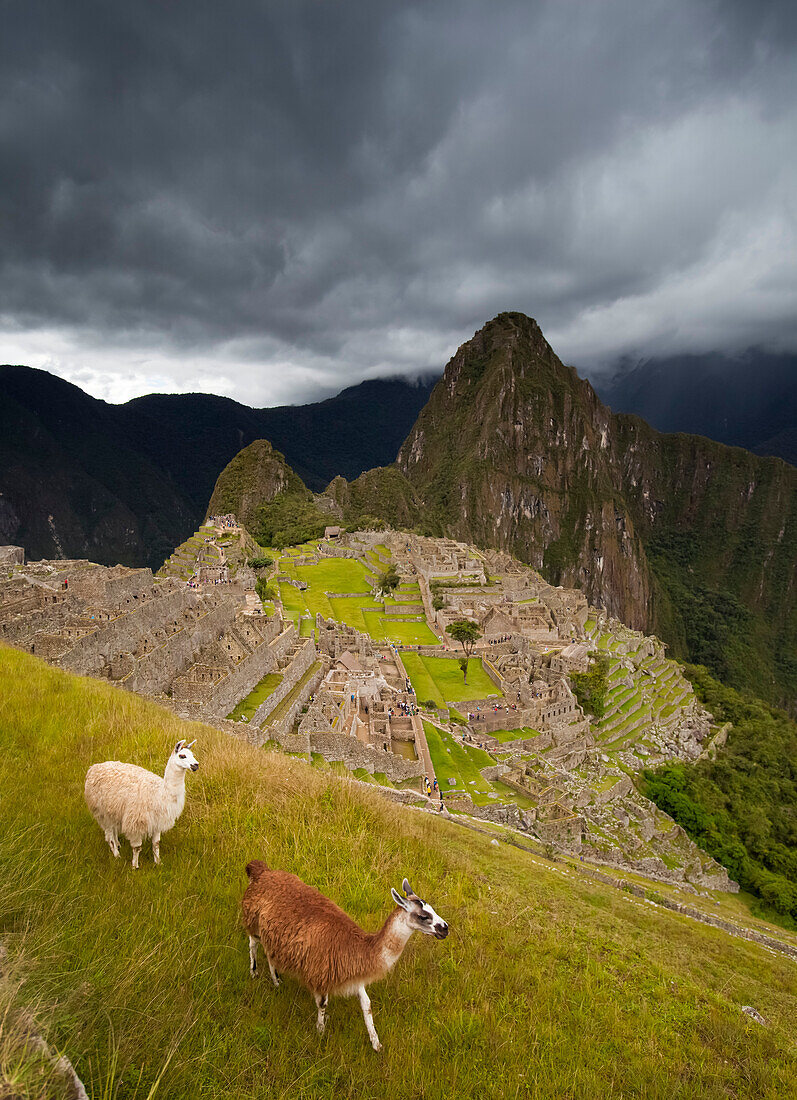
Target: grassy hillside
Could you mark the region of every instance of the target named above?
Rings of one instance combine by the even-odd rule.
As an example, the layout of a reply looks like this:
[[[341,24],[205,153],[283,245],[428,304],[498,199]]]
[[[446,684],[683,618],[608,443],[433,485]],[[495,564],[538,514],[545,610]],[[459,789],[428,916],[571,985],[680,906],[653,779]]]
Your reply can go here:
[[[794,963],[574,875],[435,817],[396,808],[365,788],[289,758],[239,744],[218,731],[185,723],[155,705],[102,683],[69,676],[17,651],[0,648],[0,792],[0,933],[23,980],[20,997],[37,1008],[50,1040],[71,1057],[94,1100],[308,1097],[646,1097],[785,1097],[797,1090],[797,1053],[792,1040],[797,998]],[[385,1049],[378,1056],[370,1049],[357,1003],[332,1001],[325,1038],[315,1034],[313,1000],[290,979],[276,992],[267,980],[250,981],[238,910],[247,859],[257,856],[300,875],[326,892],[371,930],[390,912],[389,889],[405,875],[451,924],[445,943],[414,936],[391,977],[371,989],[375,1022]],[[156,869],[146,848],[139,872],[112,857],[82,801],[83,774],[92,761],[122,757],[160,770],[174,741],[196,735],[201,770],[188,778],[187,810],[161,844],[163,865]],[[5,1031],[0,1039],[0,1089],[24,1098],[37,1095],[14,1069]],[[749,1021],[739,1009],[752,1003],[772,1024],[767,1028]]]

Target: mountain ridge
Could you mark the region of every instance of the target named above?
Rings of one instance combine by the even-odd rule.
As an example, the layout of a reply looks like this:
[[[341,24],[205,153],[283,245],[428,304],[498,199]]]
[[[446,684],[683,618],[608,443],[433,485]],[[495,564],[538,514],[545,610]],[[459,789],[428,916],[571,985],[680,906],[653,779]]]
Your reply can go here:
[[[657,430],[665,433],[686,432],[703,436],[731,446],[740,446],[757,454],[778,457],[797,466],[797,433],[793,427],[797,416],[797,355],[767,353],[759,349],[749,349],[739,356],[709,354],[676,356],[648,360],[620,370],[610,377],[595,375],[592,382],[602,401],[616,411],[639,415]]]
[[[416,385],[397,379],[376,379],[345,389],[339,395],[314,404],[257,410],[214,395],[147,395],[118,406],[93,398],[71,383],[35,368],[2,366],[0,378],[0,541],[21,543],[30,557],[86,557],[106,564],[149,565],[154,568],[201,523],[218,474],[243,447],[266,436],[307,484],[318,491],[340,472],[351,479],[372,466],[391,463],[431,388],[428,381]]]

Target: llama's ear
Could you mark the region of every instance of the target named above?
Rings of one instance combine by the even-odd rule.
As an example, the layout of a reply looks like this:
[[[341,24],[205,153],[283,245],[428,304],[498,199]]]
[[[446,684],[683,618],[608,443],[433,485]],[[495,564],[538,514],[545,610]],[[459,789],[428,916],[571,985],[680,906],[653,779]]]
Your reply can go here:
[[[183,740],[179,740],[175,746],[174,751],[176,753],[185,745],[185,741]]]
[[[398,906],[406,910],[408,908],[405,899],[393,888],[391,888],[391,894],[394,901]]]
[[[408,879],[404,878],[402,885],[405,895],[409,898],[415,896],[413,891],[409,884]]]

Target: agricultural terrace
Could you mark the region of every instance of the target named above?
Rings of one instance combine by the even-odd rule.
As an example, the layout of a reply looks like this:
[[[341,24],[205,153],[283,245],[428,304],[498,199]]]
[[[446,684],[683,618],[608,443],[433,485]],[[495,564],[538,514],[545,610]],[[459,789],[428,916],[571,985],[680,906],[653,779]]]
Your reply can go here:
[[[457,659],[425,656],[414,652],[403,652],[402,659],[418,699],[423,702],[433,701],[441,707],[464,700],[478,699],[493,695],[496,699],[504,697],[502,693],[485,672],[481,658],[470,657],[468,664],[467,681],[465,681]]]
[[[228,716],[230,720],[237,721],[243,718],[250,720],[260,706],[274,691],[282,681],[283,677],[281,673],[268,673],[247,696],[240,701]]]
[[[308,585],[307,589],[301,590],[283,580],[279,586],[285,616],[296,620],[309,614],[314,620],[317,613],[366,633],[376,642],[392,642],[398,644],[439,644],[439,640],[424,621],[418,585],[402,585],[397,595],[418,593],[418,604],[406,603],[392,597],[376,600],[371,593],[376,573],[388,563],[375,561],[373,571],[357,560],[342,558],[324,558],[316,564],[298,566],[294,563],[296,555],[284,555],[279,562],[279,572]],[[395,618],[386,614],[388,607],[405,614],[407,618]],[[311,630],[313,624],[303,625],[303,633]]]

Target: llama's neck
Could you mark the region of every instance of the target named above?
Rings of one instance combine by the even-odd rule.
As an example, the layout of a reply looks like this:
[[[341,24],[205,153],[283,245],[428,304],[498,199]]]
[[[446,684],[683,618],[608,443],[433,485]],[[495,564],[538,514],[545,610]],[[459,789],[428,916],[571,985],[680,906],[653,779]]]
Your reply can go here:
[[[185,786],[185,770],[175,764],[171,758],[167,763],[164,775],[164,796],[169,800],[178,800],[184,798]]]
[[[397,906],[387,919],[381,930],[376,935],[374,944],[377,957],[386,971],[390,970],[399,959],[413,931],[406,913],[403,909]]]

